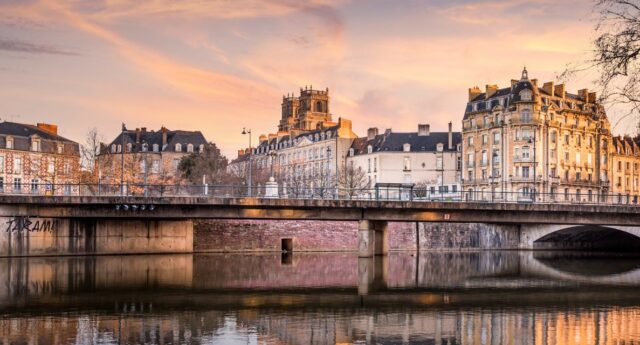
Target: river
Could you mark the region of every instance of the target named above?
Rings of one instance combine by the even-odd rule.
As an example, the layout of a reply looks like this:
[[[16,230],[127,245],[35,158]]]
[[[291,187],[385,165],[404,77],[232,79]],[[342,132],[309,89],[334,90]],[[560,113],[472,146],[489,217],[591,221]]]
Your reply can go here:
[[[229,254],[90,256],[12,258],[0,258],[0,344],[635,344],[640,342],[640,255],[572,252],[481,251],[467,252],[396,253],[373,259],[360,259],[353,253],[291,254]]]

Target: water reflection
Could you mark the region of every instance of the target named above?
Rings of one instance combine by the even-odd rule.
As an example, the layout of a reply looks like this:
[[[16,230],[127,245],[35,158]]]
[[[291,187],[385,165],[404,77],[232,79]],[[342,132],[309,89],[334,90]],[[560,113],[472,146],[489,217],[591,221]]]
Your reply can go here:
[[[139,344],[313,344],[362,343],[403,344],[416,343],[439,344],[617,344],[640,343],[640,258],[633,256],[612,256],[578,253],[522,252],[468,252],[464,253],[396,253],[385,258],[359,259],[351,254],[96,256],[88,257],[0,259],[0,344]]]

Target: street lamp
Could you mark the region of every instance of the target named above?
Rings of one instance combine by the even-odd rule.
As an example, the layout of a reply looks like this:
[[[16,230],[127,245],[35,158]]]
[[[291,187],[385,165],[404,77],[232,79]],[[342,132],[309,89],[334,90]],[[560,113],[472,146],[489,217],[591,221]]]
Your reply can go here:
[[[536,144],[536,138],[537,126],[534,126],[533,129],[533,181],[533,190],[529,192],[531,193],[533,197],[532,198],[532,202],[535,202],[536,196]],[[530,138],[529,143],[531,143],[531,139]]]
[[[124,171],[125,165],[124,161],[125,145],[125,137],[126,127],[124,123],[122,123],[121,134],[122,140],[121,147],[121,196],[125,196]]]
[[[249,129],[243,128],[242,135],[248,135],[249,137],[249,155],[248,162],[249,166],[248,173],[248,194],[246,195],[251,196],[252,194],[252,162],[251,164],[252,149],[251,144],[252,146],[251,135],[251,129]]]

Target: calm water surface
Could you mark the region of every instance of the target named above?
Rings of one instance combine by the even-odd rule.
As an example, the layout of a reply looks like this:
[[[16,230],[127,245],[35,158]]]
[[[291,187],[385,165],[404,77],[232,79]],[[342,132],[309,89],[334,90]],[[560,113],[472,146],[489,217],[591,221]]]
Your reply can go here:
[[[0,259],[0,344],[640,344],[640,257],[627,255],[504,251],[498,252],[392,254],[385,258],[359,259],[353,254],[226,255],[211,254],[191,255],[118,256]]]

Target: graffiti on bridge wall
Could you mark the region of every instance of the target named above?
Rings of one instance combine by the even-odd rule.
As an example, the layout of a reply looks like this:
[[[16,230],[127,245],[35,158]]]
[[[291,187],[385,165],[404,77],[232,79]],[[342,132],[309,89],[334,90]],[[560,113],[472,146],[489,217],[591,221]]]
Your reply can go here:
[[[22,217],[13,217],[8,219],[5,223],[5,232],[9,233],[16,232],[52,232],[57,230],[60,222],[56,219],[40,218],[33,218],[21,216]]]

